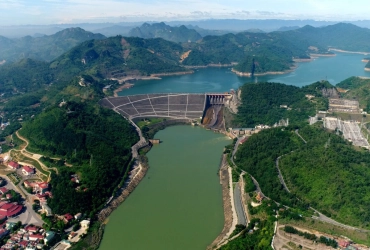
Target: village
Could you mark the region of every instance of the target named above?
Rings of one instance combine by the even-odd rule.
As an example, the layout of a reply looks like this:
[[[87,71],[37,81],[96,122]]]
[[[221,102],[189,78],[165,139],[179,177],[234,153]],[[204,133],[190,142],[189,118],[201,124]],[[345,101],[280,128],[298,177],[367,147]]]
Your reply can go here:
[[[33,166],[14,161],[7,155],[0,159],[1,166],[0,185],[0,250],[7,249],[24,249],[28,250],[41,249],[56,249],[60,250],[70,248],[73,243],[78,241],[87,234],[90,224],[90,219],[81,213],[73,215],[68,213],[63,215],[54,215],[46,200],[52,198],[52,193],[48,182],[40,178],[37,174],[38,170]],[[71,181],[78,182],[78,176],[71,176]],[[53,220],[53,226],[50,224]]]

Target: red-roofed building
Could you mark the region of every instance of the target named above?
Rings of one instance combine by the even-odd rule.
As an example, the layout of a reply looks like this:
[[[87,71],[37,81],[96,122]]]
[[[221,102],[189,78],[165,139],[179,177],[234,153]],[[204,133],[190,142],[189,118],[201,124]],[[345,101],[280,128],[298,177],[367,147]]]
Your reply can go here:
[[[17,244],[20,244],[18,245],[24,248],[26,248],[28,244],[28,241],[23,240]]]
[[[34,170],[36,169],[29,166],[24,166],[22,169],[22,173],[27,176],[30,175],[35,174],[36,171]]]
[[[40,183],[35,183],[35,185],[33,187],[34,190],[32,190],[36,193],[39,193],[44,194],[47,190],[48,192],[49,187],[49,183],[45,182],[38,182]]]
[[[38,232],[39,230],[39,228],[35,226],[27,225],[29,226],[27,226],[24,228],[27,232],[34,233]]]
[[[0,189],[0,193],[3,194],[7,193],[8,191],[9,190],[5,187],[1,187]]]
[[[8,167],[12,168],[13,169],[18,169],[20,166],[17,162],[11,161],[9,162],[8,163]]]
[[[44,236],[39,234],[32,234],[34,235],[29,235],[29,237],[28,237],[30,241],[35,241],[44,239]]]
[[[68,214],[70,213],[66,214],[62,217],[65,217],[63,219],[66,224],[75,218],[70,214]]]
[[[0,207],[0,216],[4,216],[11,217],[18,215],[23,210],[23,206],[16,203],[8,203],[8,202],[4,204]]]
[[[338,245],[343,248],[345,248],[349,246],[350,244],[350,242],[343,240],[339,240]]]
[[[28,181],[29,180],[25,180],[23,183],[26,188],[28,188],[33,187],[33,183]]]

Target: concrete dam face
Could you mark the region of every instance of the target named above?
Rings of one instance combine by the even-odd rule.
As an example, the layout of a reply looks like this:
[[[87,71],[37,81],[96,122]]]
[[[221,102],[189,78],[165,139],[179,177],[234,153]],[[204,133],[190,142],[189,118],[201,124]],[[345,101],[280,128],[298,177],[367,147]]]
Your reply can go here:
[[[165,94],[150,94],[114,97],[108,97],[99,101],[99,105],[112,109],[129,119],[144,117],[166,117],[174,119],[202,119],[202,122],[205,126],[210,128],[220,124],[223,119],[223,107],[229,95],[227,94],[205,94],[167,93]]]

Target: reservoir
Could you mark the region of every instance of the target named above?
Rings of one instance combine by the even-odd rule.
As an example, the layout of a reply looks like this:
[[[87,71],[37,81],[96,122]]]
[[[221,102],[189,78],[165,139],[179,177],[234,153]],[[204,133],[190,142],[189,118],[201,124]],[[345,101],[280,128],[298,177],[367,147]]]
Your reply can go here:
[[[222,199],[222,192],[219,180],[218,171],[222,153],[224,146],[231,143],[230,139],[224,136],[201,128],[184,125],[170,127],[158,132],[155,137],[161,139],[162,143],[158,145],[154,145],[148,154],[150,168],[145,177],[132,194],[112,214],[106,227],[102,243],[99,249],[104,250],[118,249],[137,250],[145,249],[160,250],[166,249],[187,250],[204,250],[218,235],[222,231],[224,221]]]
[[[279,75],[260,76],[252,79],[249,77],[240,77],[231,72],[231,68],[210,68],[196,69],[194,74],[190,74],[177,76],[170,76],[164,77],[160,80],[142,80],[134,82],[134,87],[122,91],[118,95],[128,95],[154,93],[193,93],[216,92],[226,92],[233,88],[236,89],[243,84],[249,82],[261,82],[263,81],[278,82],[301,87],[315,82],[321,80],[327,80],[334,85],[352,76],[363,76],[370,77],[370,73],[364,70],[366,63],[360,61],[366,56],[358,54],[338,53],[333,57],[320,57],[310,62],[298,63],[298,68],[290,73]]]

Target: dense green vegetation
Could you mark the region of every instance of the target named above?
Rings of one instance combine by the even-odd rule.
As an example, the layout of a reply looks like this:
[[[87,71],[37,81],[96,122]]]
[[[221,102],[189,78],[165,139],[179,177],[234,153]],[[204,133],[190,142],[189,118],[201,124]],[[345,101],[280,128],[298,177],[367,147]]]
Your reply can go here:
[[[82,73],[101,78],[117,77],[143,75],[147,75],[155,73],[164,73],[180,71],[187,71],[180,66],[178,61],[183,49],[180,45],[158,38],[154,39],[130,38],[125,38],[120,36],[116,36],[103,40],[94,40],[85,42],[66,53],[51,63],[50,68],[56,70],[59,80],[67,77],[71,77]]]
[[[234,250],[245,249],[268,250],[272,249],[271,243],[274,232],[275,212],[278,208],[278,207],[274,202],[270,201],[264,201],[260,207],[256,207],[256,212],[253,218],[245,229],[241,233],[241,235],[220,248],[222,250]],[[265,219],[260,219],[259,217],[263,217]],[[240,226],[238,230],[242,229]]]
[[[355,99],[359,101],[360,107],[361,108],[368,112],[370,112],[370,79],[366,79],[357,77],[351,77],[337,84],[337,88],[338,87],[350,90],[342,94],[343,97],[349,99]]]
[[[298,131],[309,143],[302,145],[293,152],[282,157],[280,161],[279,165],[289,189],[302,200],[327,215],[346,224],[364,227],[369,227],[370,223],[369,203],[370,185],[370,170],[368,166],[370,162],[370,155],[364,150],[356,149],[338,135],[327,132],[323,129],[317,127],[305,126]]]
[[[297,205],[305,209],[305,205],[295,198],[295,195],[289,193],[284,190],[283,187],[278,178],[275,163],[276,158],[293,150],[299,147],[302,143],[301,139],[294,133],[294,130],[276,128],[274,129],[264,130],[250,138],[240,146],[235,156],[234,163],[240,168],[246,171],[254,177],[259,182],[261,190],[263,190],[263,193],[272,199],[280,202],[285,205],[292,206]]]
[[[0,37],[1,46],[0,49],[0,61],[5,60],[9,62],[13,61],[14,62],[26,58],[30,58],[36,60],[47,61],[51,61],[70,49],[84,41],[94,39],[105,39],[104,35],[91,33],[80,28],[68,28],[50,36],[34,37],[28,36],[17,39],[8,39],[4,37]]]
[[[113,192],[126,171],[131,157],[131,152],[130,148],[138,139],[134,128],[126,121],[113,111],[104,109],[88,103],[81,103],[69,102],[62,107],[50,107],[39,115],[25,124],[20,132],[30,141],[29,150],[52,156],[58,156],[67,160],[73,167],[61,167],[58,175],[53,173],[51,183],[53,190],[53,198],[48,202],[56,214],[97,211]],[[71,174],[77,174],[81,180],[79,184],[71,182]]]
[[[7,96],[13,93],[34,91],[44,87],[49,84],[53,81],[53,73],[49,69],[49,64],[44,62],[35,61],[31,59],[24,59],[14,64],[6,64],[0,67],[0,92],[5,94]]]
[[[129,32],[129,36],[136,37],[147,38],[145,39],[152,38],[162,38],[169,41],[176,42],[194,42],[201,39],[201,35],[196,31],[194,29],[190,29],[183,25],[176,27],[172,27],[162,22],[158,23],[151,24],[145,23],[138,27],[134,28]]]
[[[238,108],[238,114],[233,122],[240,127],[253,127],[258,124],[263,124],[272,125],[276,123],[280,120],[289,118],[289,124],[299,124],[307,120],[309,116],[313,116],[317,110],[327,110],[328,103],[321,93],[321,89],[333,87],[327,82],[317,82],[315,83],[301,88],[278,83],[256,83],[246,84],[241,87],[241,99],[242,103]],[[316,97],[311,100],[305,97],[306,94],[314,95]],[[287,108],[283,107],[279,105],[287,105]]]

